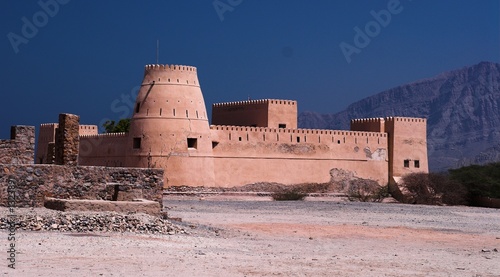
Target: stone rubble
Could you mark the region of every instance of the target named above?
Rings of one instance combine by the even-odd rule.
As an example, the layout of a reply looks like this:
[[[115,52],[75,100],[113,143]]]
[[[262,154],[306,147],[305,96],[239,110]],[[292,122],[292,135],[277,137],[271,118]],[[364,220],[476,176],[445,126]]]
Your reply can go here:
[[[12,220],[15,222],[16,230],[31,231],[47,231],[70,232],[122,232],[120,233],[129,232],[141,234],[154,234],[163,235],[188,234],[183,228],[173,224],[168,220],[153,216],[144,214],[127,214],[111,212],[101,212],[97,213],[85,212],[70,212],[50,211],[42,209],[16,209],[15,217],[9,217],[6,211],[0,212],[0,230],[8,229]]]

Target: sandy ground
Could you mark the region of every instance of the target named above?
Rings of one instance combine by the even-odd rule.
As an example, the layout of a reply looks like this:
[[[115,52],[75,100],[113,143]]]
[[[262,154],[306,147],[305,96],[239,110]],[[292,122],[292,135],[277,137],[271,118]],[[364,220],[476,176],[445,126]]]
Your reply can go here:
[[[308,199],[313,201],[283,202],[264,201],[263,197],[241,201],[213,197],[205,198],[169,196],[165,198],[164,205],[168,208],[169,216],[182,218],[182,226],[188,231],[188,235],[165,235],[161,236],[111,233],[81,234],[42,232],[16,232],[16,270],[8,269],[7,252],[2,250],[4,256],[0,271],[3,276],[500,276],[500,210],[465,207],[442,207],[411,205],[328,201],[321,199]],[[7,232],[3,231],[2,249],[7,249]]]

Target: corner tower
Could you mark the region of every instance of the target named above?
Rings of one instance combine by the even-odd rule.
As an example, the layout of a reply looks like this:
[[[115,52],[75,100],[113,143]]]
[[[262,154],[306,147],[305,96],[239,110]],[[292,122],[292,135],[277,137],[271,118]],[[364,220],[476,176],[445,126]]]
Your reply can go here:
[[[132,118],[127,145],[127,153],[126,166],[133,167],[164,168],[165,172],[164,181],[164,186],[214,186],[214,174],[212,150],[212,140],[203,96],[198,82],[197,71],[195,67],[179,65],[146,65],[144,76],[135,104],[134,114]]]

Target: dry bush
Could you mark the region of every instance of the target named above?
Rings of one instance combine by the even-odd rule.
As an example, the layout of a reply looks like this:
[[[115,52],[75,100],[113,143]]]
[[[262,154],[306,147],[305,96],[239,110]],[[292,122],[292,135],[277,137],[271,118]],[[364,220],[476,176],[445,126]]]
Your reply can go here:
[[[308,194],[303,192],[298,189],[290,188],[286,188],[281,190],[273,192],[270,196],[276,201],[292,201],[303,200],[307,195]]]
[[[373,202],[379,202],[383,200],[383,198],[387,197],[388,195],[387,187],[385,186],[381,187],[376,181],[364,179],[355,179],[350,181],[349,182],[349,186],[347,190],[348,197],[350,201]]]
[[[409,203],[418,204],[439,205],[443,204],[452,205],[459,205],[467,203],[467,191],[462,184],[452,181],[447,175],[432,173],[412,173],[403,177],[403,184],[409,193],[405,202]]]

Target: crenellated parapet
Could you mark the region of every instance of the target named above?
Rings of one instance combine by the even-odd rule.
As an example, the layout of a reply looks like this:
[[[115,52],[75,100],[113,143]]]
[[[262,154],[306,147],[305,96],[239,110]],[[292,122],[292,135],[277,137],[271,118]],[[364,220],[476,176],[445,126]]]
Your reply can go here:
[[[197,75],[197,71],[196,67],[183,65],[171,65],[151,64],[145,66],[144,77],[142,85],[180,85],[199,86]]]
[[[125,132],[115,132],[117,133],[112,133],[94,134],[81,134],[80,137],[83,138],[100,138],[117,137],[126,137],[127,135],[127,133]]]
[[[422,123],[426,123],[427,119],[425,118],[407,117],[386,117],[385,120],[387,122],[409,122]]]
[[[145,70],[148,71],[179,71],[184,72],[182,71],[190,72],[194,72],[196,73],[197,68],[193,66],[179,65],[172,65],[164,64],[166,65],[158,64],[150,64],[145,66]]]
[[[262,104],[283,105],[297,105],[297,101],[293,100],[268,99],[259,99],[255,100],[251,100],[239,101],[229,102],[215,103],[211,106],[217,108],[230,107],[238,106],[257,105]]]

